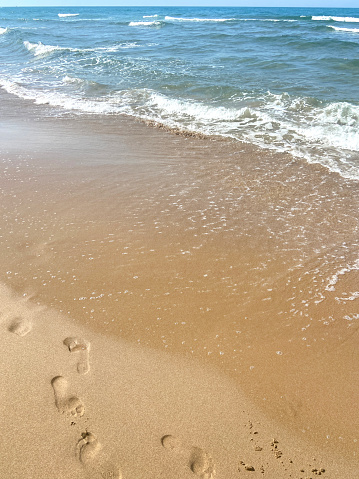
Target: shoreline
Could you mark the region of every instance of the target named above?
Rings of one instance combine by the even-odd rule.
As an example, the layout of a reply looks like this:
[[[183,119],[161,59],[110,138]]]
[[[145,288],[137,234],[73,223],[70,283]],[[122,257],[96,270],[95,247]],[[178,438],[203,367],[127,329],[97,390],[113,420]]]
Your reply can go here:
[[[2,144],[3,178],[0,184],[4,214],[1,249],[3,271],[0,280],[15,290],[32,296],[34,301],[68,315],[81,328],[89,328],[96,337],[106,335],[106,341],[127,341],[142,350],[153,349],[169,361],[192,361],[195,367],[209,368],[244,392],[248,406],[261,410],[267,418],[297,437],[302,432],[304,444],[321,451],[326,458],[334,451],[348,462],[337,467],[333,461],[331,477],[343,477],[357,461],[357,422],[351,412],[358,391],[355,382],[355,296],[351,299],[358,274],[355,238],[359,227],[355,196],[357,184],[316,165],[308,165],[300,160],[228,141],[181,137],[125,118],[83,117],[40,119],[45,106],[36,106],[1,93],[3,116],[0,127],[8,135]],[[290,477],[289,472],[272,467],[264,477]],[[328,420],[328,409],[334,415]]]

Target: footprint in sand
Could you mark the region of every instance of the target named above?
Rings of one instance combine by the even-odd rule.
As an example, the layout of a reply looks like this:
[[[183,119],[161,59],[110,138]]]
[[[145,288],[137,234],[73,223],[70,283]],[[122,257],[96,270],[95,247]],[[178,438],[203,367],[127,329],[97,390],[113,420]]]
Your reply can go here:
[[[102,446],[94,434],[87,432],[82,434],[82,438],[78,442],[76,448],[76,455],[87,471],[90,477],[94,479],[122,479],[122,473],[119,467],[113,464],[102,451]]]
[[[22,337],[26,335],[30,332],[32,328],[32,324],[30,320],[21,318],[22,317],[17,317],[12,320],[12,321],[8,329],[11,332],[17,334],[17,335]]]
[[[163,447],[183,456],[188,461],[187,464],[193,473],[203,479],[212,479],[215,475],[215,466],[212,457],[201,448],[193,446],[187,447],[177,438],[171,435],[165,435],[161,440]]]
[[[75,337],[67,337],[63,342],[64,345],[68,347],[69,351],[71,352],[79,353],[79,361],[77,365],[77,370],[80,374],[84,374],[88,373],[90,369],[89,360],[90,342],[84,339]]]
[[[75,417],[79,417],[83,416],[84,412],[84,406],[81,400],[76,396],[72,396],[68,394],[68,382],[63,376],[58,376],[53,378],[51,382],[54,391],[55,399],[55,403],[57,408],[59,412],[69,414]]]

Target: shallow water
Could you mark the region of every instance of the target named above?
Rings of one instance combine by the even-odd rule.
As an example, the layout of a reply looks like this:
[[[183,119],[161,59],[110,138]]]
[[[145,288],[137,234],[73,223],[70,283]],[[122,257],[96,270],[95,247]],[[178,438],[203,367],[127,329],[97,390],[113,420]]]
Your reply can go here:
[[[224,140],[184,138],[124,118],[103,116],[58,117],[56,110],[44,105],[37,106],[3,93],[1,97],[1,163],[0,190],[2,211],[0,248],[1,280],[18,291],[69,316],[75,323],[82,322],[100,332],[127,339],[136,344],[190,357],[215,367],[236,380],[250,397],[272,416],[300,434],[352,457],[357,454],[357,427],[353,415],[357,394],[356,369],[358,313],[358,234],[359,228],[357,182],[294,158]]]

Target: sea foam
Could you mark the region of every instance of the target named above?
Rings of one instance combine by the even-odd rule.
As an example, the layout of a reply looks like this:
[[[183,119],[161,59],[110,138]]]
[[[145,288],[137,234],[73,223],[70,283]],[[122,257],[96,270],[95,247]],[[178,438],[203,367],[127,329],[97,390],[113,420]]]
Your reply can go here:
[[[40,42],[38,43],[32,43],[28,41],[24,41],[23,43],[26,49],[34,54],[34,56],[42,56],[50,54],[56,51],[69,51],[67,52],[81,53],[100,52],[107,53],[116,52],[123,49],[129,49],[136,48],[140,46],[138,43],[134,42],[133,43],[127,42],[121,44],[111,45],[105,47],[83,48],[61,47],[59,46],[47,45]]]
[[[56,46],[46,45],[40,42],[38,43],[31,43],[28,41],[24,41],[23,43],[26,49],[34,54],[34,56],[40,56],[50,54],[54,52],[54,51],[63,50],[63,48]]]
[[[359,18],[353,17],[346,17],[328,16],[312,16],[312,20],[319,21],[330,21],[343,22],[354,23],[359,22]]]
[[[214,18],[213,19],[209,18],[187,18],[179,17],[165,16],[165,20],[174,21],[193,22],[223,22],[232,21],[236,19],[234,18],[226,18],[222,19]]]
[[[352,28],[338,27],[330,25],[328,25],[328,27],[333,29],[337,31],[340,31],[354,33],[359,33],[359,29],[357,28]]]
[[[329,281],[325,289],[328,291],[335,291],[335,286],[338,282],[339,281],[339,277],[348,273],[355,270],[359,270],[359,259],[357,259],[357,260],[336,272],[337,273],[333,274],[331,278],[327,278],[329,279]]]
[[[129,26],[138,26],[155,27],[159,27],[163,26],[162,22],[158,21],[131,21],[129,24]]]
[[[0,35],[2,35],[8,32],[8,28],[4,28],[0,27]]]
[[[63,14],[59,13],[58,15],[60,18],[69,17],[78,16],[79,14],[80,13],[76,13],[72,14],[70,13],[65,14],[67,13]]]

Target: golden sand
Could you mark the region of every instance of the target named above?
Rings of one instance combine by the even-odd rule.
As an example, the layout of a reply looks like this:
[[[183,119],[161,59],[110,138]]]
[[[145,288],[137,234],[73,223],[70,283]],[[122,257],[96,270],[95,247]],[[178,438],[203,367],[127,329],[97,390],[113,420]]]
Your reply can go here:
[[[358,209],[357,185],[323,169],[289,157],[218,139],[185,138],[124,119],[107,118],[36,118],[29,106],[2,94],[2,130],[0,192],[2,210],[0,251],[2,370],[3,379],[1,428],[5,451],[0,460],[0,478],[166,478],[215,477],[228,479],[244,477],[291,478],[354,478],[358,468],[357,359]]]

